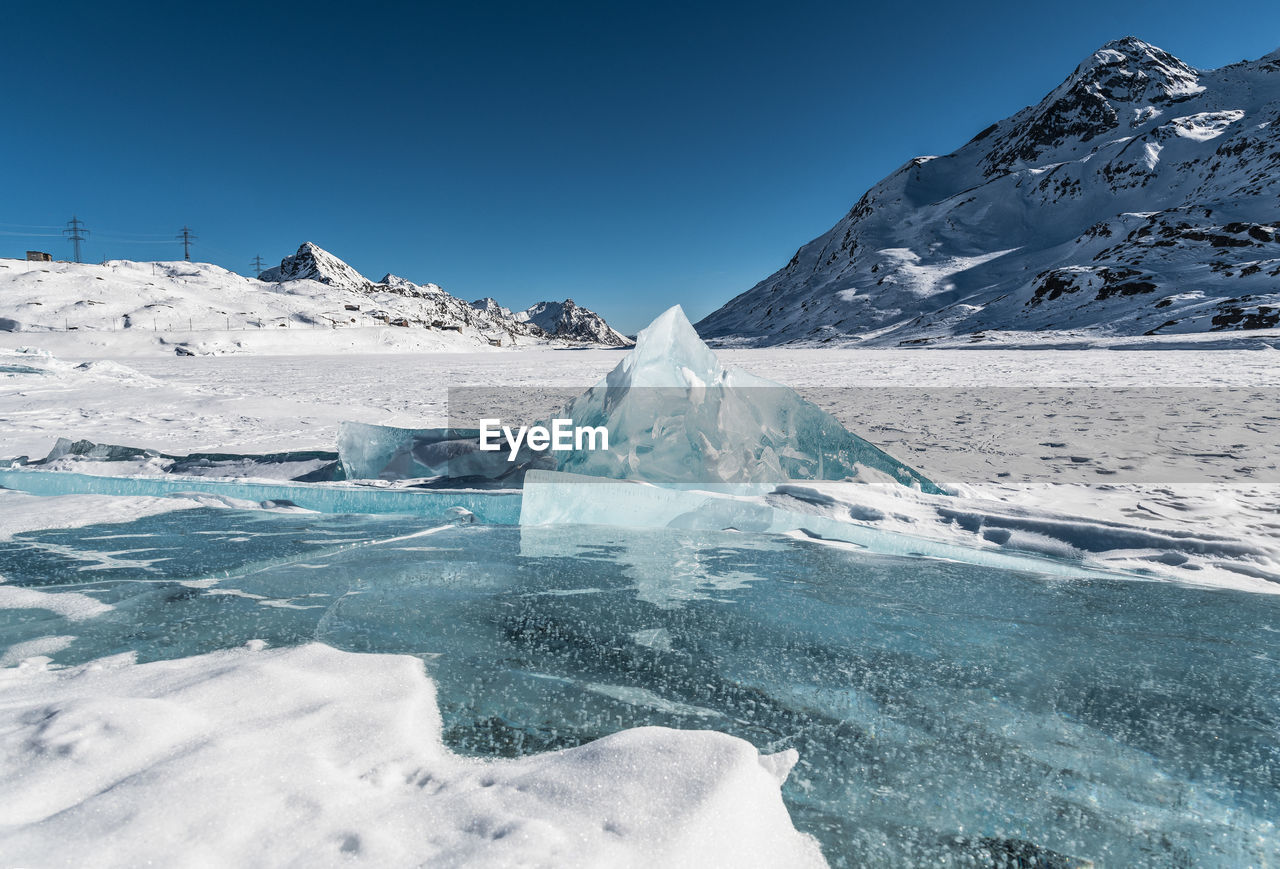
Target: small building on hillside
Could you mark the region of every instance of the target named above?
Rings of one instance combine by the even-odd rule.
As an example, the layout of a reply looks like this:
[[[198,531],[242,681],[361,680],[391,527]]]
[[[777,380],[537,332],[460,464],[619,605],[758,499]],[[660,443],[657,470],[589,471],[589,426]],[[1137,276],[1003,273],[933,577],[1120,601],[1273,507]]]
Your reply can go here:
[[[50,253],[39,251],[28,250],[26,253],[26,260],[33,262],[52,262],[52,257]]]

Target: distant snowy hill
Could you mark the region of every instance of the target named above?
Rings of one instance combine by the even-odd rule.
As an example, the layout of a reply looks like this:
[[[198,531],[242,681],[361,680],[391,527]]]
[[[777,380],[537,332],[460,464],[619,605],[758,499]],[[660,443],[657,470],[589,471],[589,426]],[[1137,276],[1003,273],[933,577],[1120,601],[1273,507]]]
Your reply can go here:
[[[1050,331],[1102,335],[1159,335],[1280,328],[1280,53],[1210,71],[1197,70],[1141,40],[1128,38],[1105,44],[1039,103],[987,128],[952,155],[915,158],[868,191],[832,230],[801,248],[787,265],[697,324],[703,337],[747,345],[848,343],[907,344],[994,338],[993,333]]]
[[[110,261],[101,265],[0,260],[0,332],[152,332],[160,343],[183,352],[250,352],[264,345],[260,330],[290,329],[333,330],[398,327],[391,338],[371,337],[366,343],[402,349],[437,349],[544,344],[621,343],[601,317],[582,308],[581,320],[591,328],[545,330],[523,312],[515,314],[494,302],[491,306],[467,304],[434,284],[420,285],[390,273],[375,283],[338,258],[309,242],[255,280],[206,263]],[[323,352],[326,340],[321,333],[308,343],[309,352]],[[336,350],[356,346],[335,337],[331,342]],[[250,341],[243,333],[258,334]]]
[[[516,319],[536,326],[549,336],[566,339],[616,346],[628,346],[633,343],[630,339],[613,329],[600,316],[589,310],[576,305],[571,298],[561,302],[542,302],[514,315]]]

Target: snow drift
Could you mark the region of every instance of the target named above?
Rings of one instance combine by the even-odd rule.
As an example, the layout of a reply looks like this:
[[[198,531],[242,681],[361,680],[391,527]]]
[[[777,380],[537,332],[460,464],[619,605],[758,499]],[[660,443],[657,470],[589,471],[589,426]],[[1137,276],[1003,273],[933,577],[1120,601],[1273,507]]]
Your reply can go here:
[[[418,660],[407,656],[344,653],[319,644],[276,650],[249,647],[170,661],[134,665],[129,654],[65,670],[47,670],[38,659],[0,673],[0,775],[7,784],[0,796],[0,849],[11,862],[29,865],[82,864],[90,853],[96,865],[423,865],[626,866],[666,865],[825,866],[815,840],[794,830],[778,790],[796,759],[794,751],[763,757],[746,741],[722,734],[651,727],[625,731],[574,749],[513,760],[482,761],[454,756],[444,747],[433,687]]]

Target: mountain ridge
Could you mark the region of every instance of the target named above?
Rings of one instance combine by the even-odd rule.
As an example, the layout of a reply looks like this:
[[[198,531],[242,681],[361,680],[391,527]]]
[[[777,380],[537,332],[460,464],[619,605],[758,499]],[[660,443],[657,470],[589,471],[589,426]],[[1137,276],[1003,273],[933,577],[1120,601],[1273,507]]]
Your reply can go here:
[[[339,258],[310,241],[301,244],[297,252],[284,258],[279,266],[261,272],[258,280],[278,284],[300,280],[307,280],[376,297],[385,293],[418,300],[423,309],[422,322],[438,328],[476,329],[504,333],[510,337],[522,336],[627,347],[631,341],[608,325],[604,318],[592,311],[575,305],[571,299],[561,302],[543,301],[522,312],[515,312],[488,297],[469,304],[433,283],[420,284],[388,272],[381,281],[371,281]],[[559,311],[568,310],[571,314],[553,322],[540,314],[553,308]]]
[[[786,344],[916,344],[967,338],[981,341],[993,333],[1064,332],[1130,336],[1280,327],[1280,52],[1214,70],[1198,70],[1142,40],[1128,37],[1102,45],[1039,102],[991,125],[949,155],[912,158],[866,192],[832,229],[800,248],[788,264],[697,323],[706,339],[747,346]]]
[[[276,267],[262,273],[269,281],[248,278],[210,263],[108,261],[103,263],[35,262],[0,258],[0,333],[65,333],[86,345],[157,350],[184,355],[266,352],[303,348],[319,353],[357,347],[437,350],[630,342],[612,330],[600,316],[576,305],[578,329],[546,329],[499,305],[474,307],[433,284],[421,285],[389,273],[379,282],[371,281],[337,257],[308,241]]]
[[[610,327],[598,314],[579,306],[570,298],[562,302],[547,301],[536,303],[524,311],[513,314],[517,320],[536,326],[549,336],[586,341],[614,346],[627,346],[635,342]]]

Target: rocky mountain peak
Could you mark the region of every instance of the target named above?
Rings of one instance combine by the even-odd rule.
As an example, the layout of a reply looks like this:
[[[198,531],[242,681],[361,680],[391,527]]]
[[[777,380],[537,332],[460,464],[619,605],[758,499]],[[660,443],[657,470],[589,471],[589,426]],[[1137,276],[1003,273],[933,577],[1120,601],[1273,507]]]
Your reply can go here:
[[[515,317],[536,326],[549,336],[597,343],[615,346],[628,346],[633,343],[630,339],[610,327],[601,316],[586,308],[576,305],[571,298],[562,302],[546,301],[537,303]]]
[[[503,306],[491,297],[486,297],[471,302],[470,306],[474,309],[491,315],[508,318],[512,317],[512,311],[508,308]]]
[[[268,282],[277,282],[295,280],[312,280],[342,289],[365,289],[373,283],[342,260],[311,242],[303,242],[294,255],[286,256],[279,266],[260,273],[259,279]]]
[[[1079,330],[1135,335],[1280,327],[1280,247],[1280,122],[1280,63],[1266,59],[1202,71],[1137,38],[1125,37],[1099,48],[1039,103],[993,124],[951,155],[910,161],[869,190],[835,227],[799,250],[787,265],[698,324],[703,336],[751,343],[920,342],[993,332]]]
[[[629,346],[630,340],[610,327],[600,315],[578,306],[570,299],[560,302],[542,302],[523,312],[514,313],[490,297],[468,303],[451,295],[436,284],[419,284],[389,272],[377,283],[370,281],[342,260],[311,242],[304,242],[293,255],[285,257],[279,266],[261,273],[258,279],[267,282],[313,281],[341,290],[353,291],[374,299],[369,315],[377,320],[406,328],[419,327],[480,333],[491,345],[521,339],[548,337],[573,342],[589,342],[615,346]],[[402,309],[406,304],[414,309],[411,316],[396,316],[383,308],[389,305]],[[344,300],[345,311],[358,312],[361,304]]]
[[[1120,40],[1112,40],[1089,56],[1075,70],[1073,77],[1100,79],[1118,73],[1126,77],[1145,78],[1158,84],[1173,96],[1179,93],[1196,92],[1199,70],[1186,64],[1168,52],[1132,36],[1127,36]]]
[[[1132,102],[1143,98],[1158,101],[1194,94],[1201,90],[1198,71],[1162,49],[1131,36],[1108,42],[1079,65],[1067,82],[1080,81],[1095,85],[1108,100]]]

